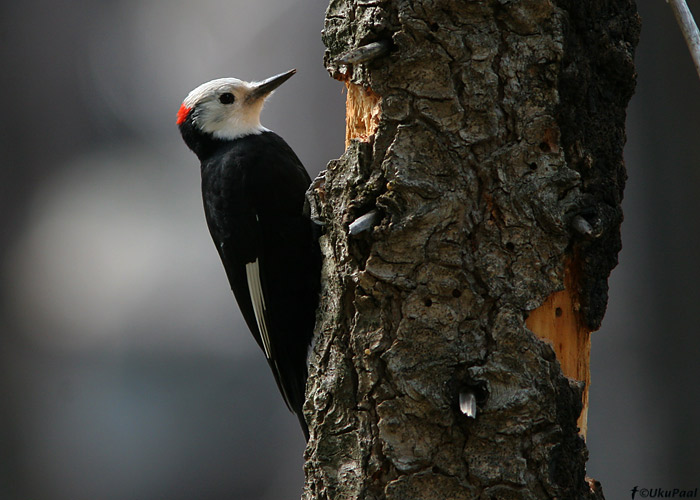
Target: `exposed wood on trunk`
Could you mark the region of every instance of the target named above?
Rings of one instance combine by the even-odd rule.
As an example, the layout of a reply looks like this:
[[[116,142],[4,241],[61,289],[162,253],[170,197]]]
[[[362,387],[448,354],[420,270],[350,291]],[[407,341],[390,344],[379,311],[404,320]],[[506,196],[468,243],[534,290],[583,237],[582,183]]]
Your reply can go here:
[[[366,89],[361,86],[346,81],[347,92],[346,109],[346,148],[352,140],[367,142],[375,134],[379,123],[380,115],[380,97],[369,89]]]
[[[590,381],[590,339],[591,331],[586,325],[581,315],[581,307],[577,289],[578,285],[575,261],[569,261],[565,267],[565,289],[554,293],[539,307],[531,312],[526,321],[527,327],[541,338],[547,340],[553,347],[562,368],[563,373],[568,377],[581,382],[585,384],[582,397],[583,408],[578,423],[581,435],[585,438],[587,431],[588,401]]]

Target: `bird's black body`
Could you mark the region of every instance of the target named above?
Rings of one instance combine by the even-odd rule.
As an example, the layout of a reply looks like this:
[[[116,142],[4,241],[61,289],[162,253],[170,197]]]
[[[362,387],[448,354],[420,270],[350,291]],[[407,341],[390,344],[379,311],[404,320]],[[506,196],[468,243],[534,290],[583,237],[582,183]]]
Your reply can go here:
[[[312,337],[319,294],[320,256],[317,239],[317,228],[303,212],[305,193],[310,184],[310,178],[297,156],[282,138],[273,132],[264,131],[232,139],[218,139],[197,129],[189,115],[180,125],[182,136],[201,161],[202,189],[205,213],[209,229],[222,261],[232,289],[248,326],[267,358],[281,392],[290,409],[296,413],[308,440],[308,431],[302,413],[307,373],[307,356]],[[254,273],[258,273],[262,299],[253,292],[256,282]],[[256,314],[255,306],[256,296],[259,301]]]

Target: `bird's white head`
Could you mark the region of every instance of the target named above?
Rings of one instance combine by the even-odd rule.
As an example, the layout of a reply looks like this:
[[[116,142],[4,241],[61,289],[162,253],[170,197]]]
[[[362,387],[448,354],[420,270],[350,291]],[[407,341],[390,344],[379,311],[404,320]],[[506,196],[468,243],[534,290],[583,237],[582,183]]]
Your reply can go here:
[[[278,87],[296,73],[295,68],[287,72],[277,75],[260,82],[247,82],[233,78],[223,78],[210,81],[201,85],[190,92],[183,102],[177,116],[177,124],[182,125],[190,118],[194,126],[202,132],[207,133],[218,139],[230,140],[247,135],[258,134],[267,130],[260,124],[260,114],[266,98]]]

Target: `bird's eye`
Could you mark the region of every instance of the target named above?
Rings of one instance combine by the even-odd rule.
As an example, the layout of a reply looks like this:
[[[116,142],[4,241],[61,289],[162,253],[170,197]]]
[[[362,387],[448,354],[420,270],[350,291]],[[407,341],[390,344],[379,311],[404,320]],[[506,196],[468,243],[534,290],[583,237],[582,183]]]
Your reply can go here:
[[[231,104],[234,102],[235,98],[233,94],[229,92],[225,92],[227,93],[222,93],[219,97],[219,101],[223,104]]]

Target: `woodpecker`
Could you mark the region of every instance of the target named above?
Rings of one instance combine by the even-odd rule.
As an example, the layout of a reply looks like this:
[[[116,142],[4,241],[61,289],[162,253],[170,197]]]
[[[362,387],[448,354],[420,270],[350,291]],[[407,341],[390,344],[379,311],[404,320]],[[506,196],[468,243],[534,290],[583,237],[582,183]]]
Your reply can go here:
[[[307,441],[310,436],[302,412],[307,374],[307,359],[312,339],[320,288],[320,250],[318,244],[318,229],[304,209],[305,193],[312,181],[296,154],[280,136],[260,124],[260,115],[266,97],[296,73],[294,69],[259,82],[247,82],[232,78],[221,78],[203,84],[191,91],[184,100],[177,115],[177,123],[184,141],[201,162],[202,191],[206,221],[235,297],[248,327],[264,354],[286,404],[297,415]]]

